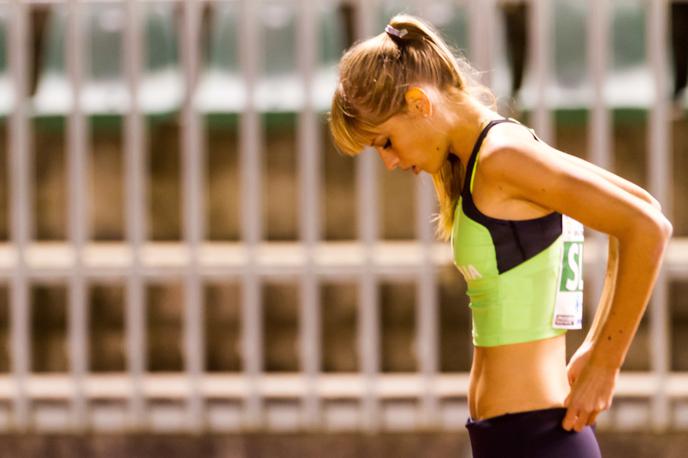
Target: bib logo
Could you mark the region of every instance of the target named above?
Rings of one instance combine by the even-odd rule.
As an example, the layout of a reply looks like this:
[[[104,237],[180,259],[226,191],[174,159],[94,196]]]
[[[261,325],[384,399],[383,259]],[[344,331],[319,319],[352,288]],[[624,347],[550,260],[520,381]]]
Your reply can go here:
[[[473,265],[459,266],[457,264],[457,268],[462,275],[466,281],[469,281],[477,279],[482,278],[482,276],[478,270]]]
[[[564,242],[564,255],[561,278],[560,291],[583,291],[583,242]]]

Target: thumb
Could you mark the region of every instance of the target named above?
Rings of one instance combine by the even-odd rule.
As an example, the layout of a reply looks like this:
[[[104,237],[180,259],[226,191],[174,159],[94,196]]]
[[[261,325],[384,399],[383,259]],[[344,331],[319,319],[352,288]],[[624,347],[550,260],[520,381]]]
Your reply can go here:
[[[571,396],[571,392],[569,392],[566,397],[563,403],[564,406],[567,407],[568,407],[570,402]]]

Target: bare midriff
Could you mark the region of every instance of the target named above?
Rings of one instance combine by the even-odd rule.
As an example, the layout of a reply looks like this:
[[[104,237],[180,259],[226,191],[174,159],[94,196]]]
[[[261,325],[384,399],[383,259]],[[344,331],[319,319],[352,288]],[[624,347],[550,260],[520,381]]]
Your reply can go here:
[[[470,376],[468,400],[470,416],[476,421],[504,414],[549,408],[562,407],[570,389],[566,373],[566,345],[565,334],[556,337],[521,343],[487,347],[474,346],[473,361]]]

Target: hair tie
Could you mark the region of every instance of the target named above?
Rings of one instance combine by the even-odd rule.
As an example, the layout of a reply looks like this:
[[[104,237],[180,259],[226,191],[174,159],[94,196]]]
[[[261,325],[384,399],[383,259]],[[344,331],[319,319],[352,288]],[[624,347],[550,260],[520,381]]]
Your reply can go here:
[[[396,37],[402,40],[404,36],[407,35],[408,31],[407,29],[403,29],[399,30],[390,25],[386,25],[385,30],[385,32],[392,36]]]

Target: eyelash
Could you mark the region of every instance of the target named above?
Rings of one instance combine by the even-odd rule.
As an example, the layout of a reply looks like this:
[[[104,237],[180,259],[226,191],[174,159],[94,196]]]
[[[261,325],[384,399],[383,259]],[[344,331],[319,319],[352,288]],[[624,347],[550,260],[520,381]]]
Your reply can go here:
[[[389,137],[386,142],[383,146],[383,149],[387,149],[387,148],[391,147],[391,140]]]

